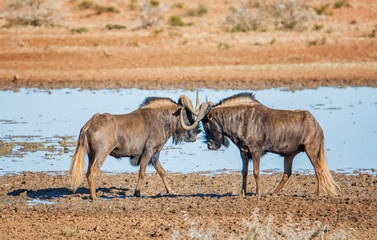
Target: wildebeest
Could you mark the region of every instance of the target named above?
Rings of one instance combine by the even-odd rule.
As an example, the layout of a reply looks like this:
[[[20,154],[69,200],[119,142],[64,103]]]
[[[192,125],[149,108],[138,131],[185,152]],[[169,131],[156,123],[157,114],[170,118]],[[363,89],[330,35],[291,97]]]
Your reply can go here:
[[[260,197],[260,184],[259,175],[260,159],[262,155],[268,152],[279,154],[284,157],[284,173],[282,179],[273,194],[277,194],[282,188],[292,174],[292,163],[295,156],[302,151],[306,153],[315,169],[317,180],[317,192],[318,196],[324,189],[329,194],[336,195],[338,187],[332,177],[327,165],[326,154],[324,144],[324,134],[322,129],[312,114],[308,111],[294,110],[296,111],[271,109],[257,101],[252,93],[241,93],[222,100],[216,105],[209,102],[204,102],[200,108],[200,113],[197,120],[201,119],[205,133],[208,149],[213,150],[217,150],[223,145],[227,147],[229,143],[228,138],[239,148],[243,164],[242,173],[243,179],[241,192],[242,196],[246,194],[246,188],[248,171],[249,159],[253,159],[254,175],[256,182],[256,195]],[[195,124],[188,126],[183,123],[183,127],[187,130],[196,128]]]
[[[196,107],[193,109],[191,100],[186,96],[182,95],[177,103],[168,98],[160,98],[152,97],[146,98],[138,109],[128,114],[120,115],[113,115],[108,113],[102,114],[95,114],[81,129],[71,168],[71,188],[75,191],[80,183],[82,178],[82,171],[85,165],[84,156],[86,152],[89,160],[86,176],[89,184],[90,194],[91,198],[96,198],[96,176],[108,155],[118,158],[125,157],[129,157],[132,165],[136,166],[140,165],[138,180],[134,195],[140,197],[140,191],[144,178],[147,165],[152,164],[159,174],[162,179],[167,192],[171,192],[166,176],[166,172],[159,161],[160,152],[169,138],[173,136],[173,143],[177,144],[183,141],[190,142],[195,141],[197,135],[200,131],[199,126],[193,128],[188,131],[183,129],[181,125],[182,121],[186,124],[191,124],[196,123],[194,113],[198,112],[198,94],[197,92]]]

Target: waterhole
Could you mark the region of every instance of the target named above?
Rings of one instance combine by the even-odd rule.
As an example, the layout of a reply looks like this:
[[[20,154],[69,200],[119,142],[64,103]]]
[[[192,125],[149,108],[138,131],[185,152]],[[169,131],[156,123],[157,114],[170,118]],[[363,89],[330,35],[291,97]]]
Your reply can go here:
[[[180,95],[184,94],[194,100],[196,92],[185,90],[149,90],[129,89],[109,90],[105,89],[96,91],[75,89],[44,90],[34,89],[21,89],[17,91],[0,91],[1,112],[0,117],[0,175],[25,171],[37,171],[60,172],[69,170],[79,132],[82,126],[96,113],[104,113],[121,114],[128,113],[138,108],[147,96],[168,97],[177,102]],[[374,171],[377,166],[377,88],[331,88],[323,87],[318,89],[307,89],[293,92],[280,89],[273,89],[253,91],[261,103],[272,108],[293,110],[298,109],[305,109],[310,111],[321,125],[324,131],[329,168],[334,171],[343,172]],[[196,142],[173,145],[170,138],[160,155],[160,160],[165,169],[170,172],[210,172],[239,171],[242,167],[241,160],[238,149],[232,144],[227,148],[222,148],[217,151],[209,151],[200,134]],[[127,172],[135,172],[139,169],[130,165],[128,158],[118,159],[108,157],[100,170],[116,173]],[[200,101],[205,101],[206,97],[215,103],[224,98],[245,91],[233,90],[223,90],[199,89]],[[283,158],[271,153],[264,156],[261,161],[261,170],[266,173],[283,170]],[[305,153],[300,153],[293,162],[294,171],[312,172],[313,168]],[[153,167],[148,167],[147,172],[154,172]]]

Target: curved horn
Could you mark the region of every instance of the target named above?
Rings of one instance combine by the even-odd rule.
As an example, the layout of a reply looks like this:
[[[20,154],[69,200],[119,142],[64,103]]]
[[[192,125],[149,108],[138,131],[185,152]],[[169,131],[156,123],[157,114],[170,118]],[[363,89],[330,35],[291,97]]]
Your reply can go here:
[[[208,101],[208,98],[206,94],[206,101],[209,105],[214,106],[215,105],[214,102],[210,101]]]
[[[200,107],[199,114],[198,112],[197,118],[194,123],[190,126],[187,126],[184,122],[182,114],[183,110],[183,108],[180,115],[181,124],[183,129],[188,130],[186,131],[193,130],[196,126],[197,128],[198,123],[204,118],[205,114],[206,111],[209,105],[207,105],[209,104],[205,102],[201,104]]]
[[[199,105],[199,98],[198,91],[197,89],[196,100],[196,105],[194,109],[197,113],[198,111],[200,106]]]
[[[185,95],[181,95],[180,98],[181,102],[183,106],[188,108],[194,115],[198,116],[198,106],[195,107],[195,110],[192,106],[192,101]],[[198,102],[199,98],[197,93],[197,100],[196,105],[198,105]]]

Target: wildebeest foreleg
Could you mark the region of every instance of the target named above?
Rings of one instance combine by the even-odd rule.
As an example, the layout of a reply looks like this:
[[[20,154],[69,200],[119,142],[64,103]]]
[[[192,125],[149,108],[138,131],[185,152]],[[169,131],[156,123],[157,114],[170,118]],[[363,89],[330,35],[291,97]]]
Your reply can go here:
[[[253,165],[254,171],[253,169],[254,176],[256,183],[256,196],[260,197],[261,196],[260,191],[260,175],[259,177],[260,171],[260,165],[261,151],[256,151],[252,153]]]
[[[134,194],[134,196],[139,197],[141,196],[140,191],[141,187],[144,182],[146,168],[153,154],[153,152],[144,152],[141,157],[140,160],[140,166],[138,179]]]
[[[247,180],[248,172],[249,158],[248,153],[241,150],[241,156],[243,164],[242,173],[242,181],[241,196],[244,197],[245,197],[246,193]]]
[[[296,152],[294,153],[290,154],[292,155],[285,156],[284,161],[284,173],[282,178],[279,184],[273,193],[274,194],[276,194],[281,191],[281,190],[285,184],[288,180],[292,173],[292,165],[294,157],[300,152]]]
[[[162,179],[163,182],[166,190],[168,194],[169,193],[172,193],[172,191],[168,183],[166,175],[166,171],[165,170],[162,166],[159,160],[157,158],[157,161],[155,161],[152,163],[154,167]]]

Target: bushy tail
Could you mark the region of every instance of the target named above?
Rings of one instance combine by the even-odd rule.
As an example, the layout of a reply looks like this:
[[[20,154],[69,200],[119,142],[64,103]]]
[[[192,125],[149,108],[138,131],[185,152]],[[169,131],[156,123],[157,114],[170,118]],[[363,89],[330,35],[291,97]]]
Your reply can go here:
[[[320,165],[322,170],[323,170],[320,174],[316,175],[318,176],[318,182],[327,193],[331,195],[338,195],[339,186],[335,183],[334,179],[333,179],[328,167],[326,153],[324,145],[322,143],[319,152],[319,165]]]
[[[86,146],[87,146],[86,142],[86,138],[84,132],[85,125],[81,131],[78,141],[75,153],[73,157],[70,174],[70,188],[75,192],[80,184],[82,180],[83,176],[83,169],[85,165],[85,160]]]

